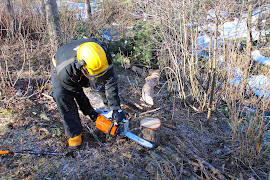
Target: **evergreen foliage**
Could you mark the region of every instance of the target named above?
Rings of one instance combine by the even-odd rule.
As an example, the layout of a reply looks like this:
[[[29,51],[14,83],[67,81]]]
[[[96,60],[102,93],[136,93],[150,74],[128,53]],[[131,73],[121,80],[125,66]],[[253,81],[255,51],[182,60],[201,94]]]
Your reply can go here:
[[[87,36],[86,30],[83,25],[84,24],[77,24],[75,28],[74,29],[75,33],[73,34],[75,34],[74,39],[76,40],[77,39],[81,39],[86,36]]]
[[[109,48],[112,53],[116,55],[114,59],[115,62],[121,62],[122,57],[128,57],[133,65],[134,64],[150,65],[152,66],[156,64],[155,58],[156,58],[153,50],[155,46],[151,40],[151,31],[153,30],[153,26],[143,21],[141,21],[137,23],[137,24],[133,29],[133,33],[126,36],[126,38],[121,38],[120,40],[113,42],[109,44]]]

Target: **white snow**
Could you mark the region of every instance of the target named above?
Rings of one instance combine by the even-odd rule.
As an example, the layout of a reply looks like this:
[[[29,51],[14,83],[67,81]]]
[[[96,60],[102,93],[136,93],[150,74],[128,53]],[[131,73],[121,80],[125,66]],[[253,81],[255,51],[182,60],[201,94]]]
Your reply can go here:
[[[241,18],[236,18],[232,21],[225,22],[223,25],[218,28],[220,35],[218,38],[218,41],[221,41],[224,35],[225,39],[242,39],[246,38],[247,32],[247,14],[242,14]],[[270,98],[270,80],[264,75],[251,75],[248,80],[249,87],[254,91],[256,95],[261,96],[265,98]],[[211,40],[208,36],[203,33],[202,29],[200,29],[201,33],[197,39],[198,47],[198,55],[203,57],[208,58],[208,56],[204,54],[204,51],[208,52],[209,45]],[[252,53],[253,60],[263,65],[270,66],[270,57],[265,57],[261,54],[260,50],[253,50]],[[230,81],[237,87],[239,86],[241,81],[243,72],[237,68],[233,68],[234,79]],[[263,13],[270,10],[270,5],[267,5],[259,11],[254,11],[252,14],[252,23],[255,23],[259,17],[260,13]],[[210,32],[214,31],[215,26],[212,22],[207,25],[202,27],[204,29]],[[252,36],[253,40],[258,40],[260,32],[252,28]],[[214,9],[208,11],[209,16],[206,16],[208,20],[216,17]],[[222,61],[226,67],[232,66],[223,61],[223,56],[218,57],[218,61]],[[270,30],[262,30],[261,33],[263,36],[270,33]],[[227,13],[222,11],[220,14],[221,17],[226,17]],[[214,41],[212,37],[212,48],[213,50]],[[263,23],[266,23],[266,20],[262,20]]]
[[[243,39],[247,37],[247,15],[245,14],[241,14],[243,15],[239,18],[234,18],[233,21],[229,21],[225,22],[222,26],[219,26],[218,31],[220,35],[217,40],[222,40],[224,34],[225,39]],[[199,50],[203,49],[207,49],[210,43],[210,38],[206,35],[203,32],[201,28],[198,29],[201,31],[200,35],[197,40],[199,46]],[[260,13],[263,13],[267,11],[270,11],[270,5],[267,5],[259,11],[254,11],[252,14],[252,23],[256,23],[259,17]],[[270,34],[270,30],[261,30],[261,32],[258,31],[254,28],[252,28],[252,36],[253,40],[258,40],[260,32],[262,36],[266,36],[264,35]],[[204,29],[212,33],[213,32],[215,28],[215,23],[214,25],[212,22],[202,27]],[[209,10],[208,13],[207,19],[210,19],[215,18],[215,10]],[[220,12],[220,17],[225,17],[229,14],[225,12]],[[264,18],[261,22],[265,23],[267,22]],[[212,40],[212,46],[214,43],[213,38]]]
[[[62,5],[63,6],[69,9],[74,10],[78,9],[79,11],[78,18],[80,18],[84,21],[87,21],[87,17],[85,11],[85,4],[83,3],[78,3],[70,1],[65,1],[59,0],[57,1],[57,5],[60,9]],[[91,0],[90,3],[91,7],[91,11],[93,12],[97,12],[101,2],[103,1],[101,0],[94,0],[96,1]]]
[[[266,57],[262,56],[259,50],[255,50],[251,52],[253,53],[252,54],[254,61],[255,61],[261,64],[263,64],[269,66],[270,66],[270,58],[268,57]]]
[[[266,76],[262,75],[253,75],[249,77],[248,82],[248,83],[250,87],[255,93],[258,96],[263,96],[265,98],[269,98],[270,96],[270,81]]]

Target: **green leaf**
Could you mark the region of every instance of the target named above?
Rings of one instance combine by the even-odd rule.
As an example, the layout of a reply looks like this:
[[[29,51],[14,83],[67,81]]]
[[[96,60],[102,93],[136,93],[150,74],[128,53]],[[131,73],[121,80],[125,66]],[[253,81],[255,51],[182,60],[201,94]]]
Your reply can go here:
[[[41,118],[47,121],[51,120],[50,119],[45,113],[41,113],[40,116]]]

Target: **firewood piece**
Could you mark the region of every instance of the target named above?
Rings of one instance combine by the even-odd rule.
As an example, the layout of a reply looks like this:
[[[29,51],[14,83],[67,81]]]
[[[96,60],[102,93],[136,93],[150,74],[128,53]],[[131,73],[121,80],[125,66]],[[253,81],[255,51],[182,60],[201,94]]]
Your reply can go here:
[[[146,83],[144,85],[142,91],[142,96],[141,100],[148,104],[149,105],[153,106],[154,104],[154,99],[153,101],[154,95],[154,89],[159,79],[159,75],[160,71],[158,70],[154,70],[156,71],[151,71],[149,74],[149,76],[145,78]]]
[[[160,120],[156,118],[149,117],[147,118],[143,118],[145,119],[141,120],[140,124],[142,128],[142,131],[141,131],[143,138],[153,143],[155,148],[157,145],[158,147],[160,136],[160,130],[161,122]]]

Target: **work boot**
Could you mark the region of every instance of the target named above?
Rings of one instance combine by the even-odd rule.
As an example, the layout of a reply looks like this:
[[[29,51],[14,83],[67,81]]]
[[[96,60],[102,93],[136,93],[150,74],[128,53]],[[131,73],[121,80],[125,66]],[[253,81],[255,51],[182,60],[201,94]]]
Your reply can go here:
[[[69,148],[74,149],[79,149],[81,147],[82,141],[82,132],[81,134],[75,137],[71,138],[70,137],[68,141],[69,147]]]

